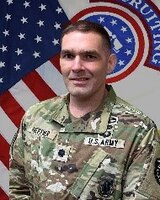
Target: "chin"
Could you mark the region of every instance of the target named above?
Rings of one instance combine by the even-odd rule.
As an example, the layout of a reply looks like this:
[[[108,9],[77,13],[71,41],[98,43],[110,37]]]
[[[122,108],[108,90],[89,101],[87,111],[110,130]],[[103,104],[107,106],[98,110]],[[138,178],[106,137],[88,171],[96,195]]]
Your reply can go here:
[[[82,91],[84,92],[76,91],[72,92],[74,91],[70,92],[70,95],[76,98],[83,99],[89,98],[90,97],[90,93],[88,92],[86,92]]]
[[[89,97],[91,93],[93,93],[91,88],[83,87],[74,87],[68,86],[67,88],[69,92],[72,96],[82,98]]]

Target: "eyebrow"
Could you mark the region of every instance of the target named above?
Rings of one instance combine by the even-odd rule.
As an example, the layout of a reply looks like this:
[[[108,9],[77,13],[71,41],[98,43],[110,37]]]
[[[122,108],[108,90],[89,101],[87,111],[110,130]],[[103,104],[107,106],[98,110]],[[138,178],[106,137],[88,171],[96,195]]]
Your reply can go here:
[[[61,50],[60,53],[61,54],[71,53],[73,51],[67,50]]]
[[[99,55],[96,50],[81,50],[77,52],[73,50],[69,50],[65,49],[67,50],[63,49],[65,50],[61,50],[60,54],[63,55],[68,53],[75,54],[90,54]]]

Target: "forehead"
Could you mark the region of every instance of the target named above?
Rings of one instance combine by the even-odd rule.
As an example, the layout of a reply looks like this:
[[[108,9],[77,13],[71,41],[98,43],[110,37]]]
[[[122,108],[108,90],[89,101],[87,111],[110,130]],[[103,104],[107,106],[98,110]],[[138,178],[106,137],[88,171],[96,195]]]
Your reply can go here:
[[[93,32],[86,32],[75,31],[65,34],[63,38],[62,37],[62,42],[61,44],[62,48],[65,47],[70,48],[68,47],[72,48],[78,47],[77,48],[83,47],[88,48],[86,47],[90,48],[93,47],[98,48],[102,47],[104,43],[102,39],[102,36],[97,33]]]

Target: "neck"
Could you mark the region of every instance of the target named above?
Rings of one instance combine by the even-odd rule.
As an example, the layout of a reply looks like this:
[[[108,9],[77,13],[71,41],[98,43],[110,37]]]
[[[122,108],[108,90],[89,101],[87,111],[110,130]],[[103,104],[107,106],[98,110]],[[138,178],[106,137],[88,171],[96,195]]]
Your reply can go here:
[[[70,112],[74,117],[79,118],[90,112],[95,111],[100,105],[103,100],[105,92],[105,89],[104,91],[99,94],[99,92],[97,95],[93,94],[95,95],[88,97],[90,98],[83,98],[77,97],[70,95],[70,99],[69,108]]]

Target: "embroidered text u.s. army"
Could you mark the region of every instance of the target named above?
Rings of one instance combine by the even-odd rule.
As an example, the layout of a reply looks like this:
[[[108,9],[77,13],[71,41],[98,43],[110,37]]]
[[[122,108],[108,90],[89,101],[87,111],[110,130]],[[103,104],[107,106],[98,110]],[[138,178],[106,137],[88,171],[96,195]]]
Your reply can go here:
[[[124,148],[125,142],[125,141],[120,139],[116,139],[110,138],[112,139],[108,138],[101,138],[97,137],[99,138],[90,137],[86,137],[84,140],[84,144],[87,145],[95,145],[104,146],[116,148]]]

